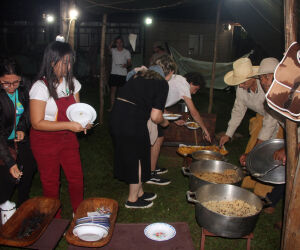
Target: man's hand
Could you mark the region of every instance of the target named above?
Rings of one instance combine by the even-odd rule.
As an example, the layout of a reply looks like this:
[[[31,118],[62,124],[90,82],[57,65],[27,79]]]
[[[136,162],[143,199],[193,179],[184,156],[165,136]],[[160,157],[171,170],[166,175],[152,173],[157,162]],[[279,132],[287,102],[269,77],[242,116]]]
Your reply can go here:
[[[230,139],[231,138],[227,135],[223,135],[220,139],[219,146],[222,147],[223,147],[225,143],[227,143]]]
[[[239,161],[240,160],[241,167],[242,166],[246,166],[246,159],[248,154],[242,154],[240,157]]]
[[[275,152],[273,156],[274,160],[282,161],[285,166],[286,162],[286,155],[285,148],[282,148],[276,151]]]

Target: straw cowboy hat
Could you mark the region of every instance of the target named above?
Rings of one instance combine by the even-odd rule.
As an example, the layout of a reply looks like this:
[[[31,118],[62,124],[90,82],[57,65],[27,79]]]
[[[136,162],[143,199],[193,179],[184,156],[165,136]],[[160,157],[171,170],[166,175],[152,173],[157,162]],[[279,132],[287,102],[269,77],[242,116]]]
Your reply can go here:
[[[227,85],[231,86],[238,85],[248,80],[250,79],[247,79],[257,74],[259,67],[257,66],[252,66],[251,60],[248,58],[241,58],[233,62],[233,71],[228,72],[224,77],[224,81]]]
[[[259,67],[258,72],[254,77],[266,74],[269,74],[274,73],[274,72],[276,68],[279,63],[279,62],[276,58],[270,57],[262,60]]]

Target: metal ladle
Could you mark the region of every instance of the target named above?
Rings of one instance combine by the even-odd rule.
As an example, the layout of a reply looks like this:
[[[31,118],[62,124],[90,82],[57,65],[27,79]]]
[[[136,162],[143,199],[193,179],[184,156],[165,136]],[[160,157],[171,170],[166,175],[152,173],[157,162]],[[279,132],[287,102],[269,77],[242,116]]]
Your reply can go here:
[[[281,163],[274,165],[274,166],[263,173],[253,173],[252,176],[255,177],[259,177],[259,178],[264,176],[275,169],[280,166],[282,166],[282,163]]]

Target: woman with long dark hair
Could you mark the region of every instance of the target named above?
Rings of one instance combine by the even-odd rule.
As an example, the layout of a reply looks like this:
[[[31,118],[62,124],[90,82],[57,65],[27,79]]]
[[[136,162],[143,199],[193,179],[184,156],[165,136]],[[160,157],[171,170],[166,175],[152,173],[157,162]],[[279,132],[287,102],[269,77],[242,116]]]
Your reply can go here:
[[[1,204],[10,199],[17,183],[18,195],[17,206],[18,206],[29,198],[29,194],[34,173],[36,169],[36,164],[31,151],[29,143],[29,130],[30,126],[29,117],[29,99],[27,86],[22,79],[20,71],[14,59],[6,57],[0,59],[0,145],[0,204]],[[17,158],[15,158],[16,154],[17,152]]]
[[[38,79],[33,85],[30,91],[30,114],[32,126],[30,137],[32,149],[37,162],[43,189],[43,195],[49,197],[59,198],[60,176],[60,167],[61,165],[67,180],[73,211],[74,213],[78,206],[83,199],[83,176],[79,151],[79,144],[76,135],[77,132],[86,132],[86,128],[82,127],[80,123],[69,121],[66,115],[66,111],[69,106],[79,101],[79,92],[81,88],[81,84],[73,77],[73,66],[74,58],[72,49],[70,44],[64,42],[56,41],[48,45],[45,50],[42,64]],[[60,211],[56,216],[60,218]]]

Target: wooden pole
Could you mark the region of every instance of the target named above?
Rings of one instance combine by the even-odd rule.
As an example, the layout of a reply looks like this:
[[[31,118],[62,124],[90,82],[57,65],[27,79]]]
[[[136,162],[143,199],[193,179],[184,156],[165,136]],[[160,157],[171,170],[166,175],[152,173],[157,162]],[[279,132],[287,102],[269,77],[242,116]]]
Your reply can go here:
[[[101,41],[100,56],[100,82],[99,86],[100,96],[100,102],[99,119],[99,123],[102,124],[103,124],[103,120],[104,104],[104,93],[103,95],[104,89],[105,71],[105,62],[104,58],[105,48],[105,39],[107,20],[107,14],[105,13],[103,14],[102,27]]]
[[[211,78],[210,89],[209,102],[208,113],[210,113],[212,112],[213,102],[213,91],[215,79],[215,70],[217,55],[218,36],[219,30],[219,24],[221,9],[223,1],[224,0],[219,0],[217,7],[216,25],[215,32],[214,50],[214,54],[212,66],[212,73]]]
[[[287,155],[286,178],[286,186],[285,205],[284,214],[283,229],[281,249],[287,250],[291,250],[300,249],[300,196],[296,194],[300,194],[300,174],[298,162],[298,143],[297,124],[289,119],[286,119],[286,133]],[[285,36],[285,45],[286,51],[291,43],[297,40],[297,29],[296,25],[297,21],[296,10],[296,0],[285,0],[284,3]]]
[[[68,0],[60,0],[60,35],[64,36],[66,38],[68,30],[68,19],[67,21],[68,15]]]
[[[74,19],[70,19],[69,22],[68,27],[68,31],[67,40],[73,49],[74,51],[75,45],[75,26],[76,20]],[[69,0],[69,10],[72,9],[76,9],[76,1],[74,0]]]

